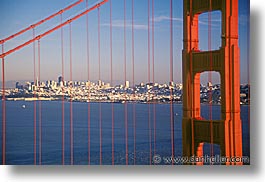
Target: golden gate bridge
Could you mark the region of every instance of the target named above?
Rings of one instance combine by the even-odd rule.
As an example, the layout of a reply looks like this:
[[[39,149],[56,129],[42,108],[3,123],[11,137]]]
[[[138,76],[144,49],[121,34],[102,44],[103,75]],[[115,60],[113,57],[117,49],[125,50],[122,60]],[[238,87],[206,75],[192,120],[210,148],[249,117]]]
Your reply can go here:
[[[239,91],[240,83],[238,35],[238,0],[183,0],[183,53],[182,57],[183,85],[183,119],[182,123],[183,143],[183,156],[203,156],[203,143],[220,144],[221,156],[232,157],[242,157],[242,129],[240,115],[240,95]],[[62,16],[65,12],[83,2],[83,0],[79,0],[57,12],[0,41],[2,48],[2,52],[0,56],[2,60],[2,163],[6,165],[6,120],[7,122],[6,113],[5,62],[8,61],[8,56],[23,48],[32,44],[33,46],[34,81],[41,78],[41,40],[56,31],[61,30],[59,39],[61,39],[61,66],[62,78],[65,78],[65,59],[64,34],[63,27],[69,26],[69,65],[70,81],[73,81],[72,68],[74,63],[73,59],[72,42],[72,23],[82,17],[86,15],[86,49],[88,73],[86,78],[90,81],[89,38],[88,13],[97,10],[97,18],[98,72],[98,80],[101,80],[101,54],[103,50],[101,48],[101,30],[100,26],[101,20],[100,11],[102,6],[109,6],[109,19],[110,25],[109,32],[110,46],[109,44],[110,53],[109,57],[110,63],[110,84],[113,85],[113,49],[112,0],[105,0],[99,1],[93,5],[89,6],[87,0],[85,4],[86,9],[73,17],[63,21]],[[212,119],[212,110],[209,111],[210,119],[206,120],[201,117],[200,94],[200,74],[206,71],[215,71],[219,73],[221,78],[221,119],[217,121]],[[148,83],[155,82],[154,70],[155,64],[154,47],[155,41],[154,22],[154,0],[148,0],[147,16],[148,22],[147,47]],[[126,27],[127,23],[126,12],[126,4],[131,2],[131,22],[132,84],[135,85],[135,47],[134,20],[135,16],[134,5],[134,0],[124,0],[124,19],[123,23],[124,27],[123,47],[124,61],[124,81],[127,80],[128,74],[126,71],[128,67],[126,51],[127,51],[127,34]],[[34,138],[33,142],[34,148],[34,164],[42,165],[42,101],[34,101],[34,115],[32,119],[34,123]],[[222,47],[218,50],[211,51],[211,12],[218,10],[222,12]],[[149,165],[153,164],[153,155],[156,149],[152,147],[152,142],[156,143],[156,104],[148,104]],[[198,26],[198,15],[205,12],[209,12],[208,19],[208,43],[209,51],[200,51],[199,45]],[[173,0],[169,0],[169,10],[170,14],[169,25],[169,60],[164,62],[169,64],[169,82],[174,83],[174,74],[173,25]],[[170,111],[171,155],[174,159],[175,153],[174,107],[173,98],[173,89],[170,89]],[[8,41],[32,30],[32,38],[24,43],[6,51],[4,46]],[[70,98],[70,164],[74,164],[74,132],[73,128],[74,124],[73,113],[73,98]],[[43,33],[36,35],[35,30],[38,26],[58,16],[60,16],[60,24]],[[62,147],[62,155],[61,164],[65,165],[65,98],[63,95],[61,100],[62,108],[62,139],[61,143]],[[128,104],[125,100],[124,107],[125,154],[126,164],[128,166]],[[99,164],[102,165],[102,106],[99,102],[99,151],[100,159]],[[112,129],[111,138],[112,142],[111,151],[112,164],[114,165],[114,139],[115,135],[114,130],[114,126],[115,120],[113,103],[111,103],[112,111],[111,117]],[[87,111],[88,119],[88,164],[90,164],[91,137],[90,118],[90,104],[88,101],[88,107]],[[136,157],[136,106],[134,103],[132,108],[133,118],[133,137],[134,145],[133,150]],[[242,162],[227,162],[226,165],[242,164]],[[151,108],[153,111],[153,130],[151,127]],[[34,90],[34,98],[39,97]],[[193,162],[192,164],[203,164],[200,162]],[[39,147],[38,151],[40,155],[37,155],[37,146]],[[211,74],[209,74],[209,80],[211,80]],[[134,157],[134,165],[137,158]],[[37,133],[39,136],[37,142]],[[213,156],[213,148],[211,152]],[[174,162],[172,159],[172,166]]]

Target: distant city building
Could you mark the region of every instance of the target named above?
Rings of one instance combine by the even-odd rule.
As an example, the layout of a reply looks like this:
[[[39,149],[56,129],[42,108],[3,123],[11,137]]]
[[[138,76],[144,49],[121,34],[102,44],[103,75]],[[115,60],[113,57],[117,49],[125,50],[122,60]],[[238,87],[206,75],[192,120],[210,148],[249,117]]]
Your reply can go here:
[[[110,88],[110,83],[105,83],[103,86],[104,89],[106,89]]]
[[[146,87],[148,90],[151,88],[150,84],[147,84]]]
[[[40,87],[45,87],[45,83],[43,82],[41,82],[40,85]]]
[[[38,87],[39,85],[39,81],[37,76],[36,83],[35,85]]]
[[[19,82],[16,82],[16,88],[19,89],[23,89],[23,85],[20,85]]]
[[[90,81],[87,81],[86,83],[86,87],[90,87],[91,84]]]
[[[98,80],[98,85],[100,88],[103,84],[104,83],[100,80]]]
[[[70,86],[74,86],[73,83],[73,81],[68,81],[67,85]]]
[[[59,76],[58,79],[58,86],[63,87],[64,85],[64,78],[61,76]]]
[[[46,81],[46,85],[49,89],[50,88],[51,82],[52,81],[48,80]]]
[[[63,87],[64,86],[64,82],[62,81],[60,82],[59,83],[60,87]]]
[[[130,85],[129,81],[126,81],[124,85],[111,86],[109,83],[104,83],[100,80],[96,83],[88,81],[87,82],[77,81],[65,81],[62,79],[58,79],[59,83],[64,85],[61,90],[57,81],[50,80],[45,82],[41,82],[37,79],[33,82],[28,82],[27,81],[25,85],[21,85],[18,81],[15,89],[8,89],[6,92],[9,99],[20,97],[28,98],[33,97],[32,93],[36,96],[44,97],[51,100],[57,100],[61,99],[61,95],[65,95],[65,100],[69,100],[70,94],[74,100],[83,102],[92,101],[101,101],[122,102],[125,100],[129,101],[144,102],[150,102],[153,100],[163,103],[168,101],[169,96],[168,96],[170,89],[174,89],[173,96],[175,102],[180,103],[182,102],[182,84],[176,84],[172,82],[162,84],[154,83],[140,83],[139,85],[135,86]],[[206,85],[200,85],[200,97],[201,103],[210,103],[221,104],[221,97],[220,84],[207,83]],[[250,86],[246,84],[240,86],[240,104],[249,104],[249,92]],[[208,91],[211,89],[211,92]]]
[[[182,90],[183,86],[182,84],[178,84],[175,86],[179,89],[177,90]]]
[[[126,81],[125,84],[125,88],[129,88],[130,87],[129,82],[130,81]]]
[[[31,82],[26,82],[26,86],[25,86],[28,91],[31,91],[31,89],[32,91]]]
[[[64,81],[63,77],[61,76],[59,76],[58,79],[58,84],[59,84]]]
[[[33,85],[32,86],[32,91],[36,91],[37,90],[37,86]]]
[[[119,89],[123,89],[124,86],[121,84],[120,86],[119,84]]]

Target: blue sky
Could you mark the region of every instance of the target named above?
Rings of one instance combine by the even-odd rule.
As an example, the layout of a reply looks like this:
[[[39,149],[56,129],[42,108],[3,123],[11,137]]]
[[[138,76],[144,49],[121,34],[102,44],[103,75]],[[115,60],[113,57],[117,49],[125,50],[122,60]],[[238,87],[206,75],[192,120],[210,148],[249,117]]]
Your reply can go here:
[[[24,28],[29,25],[38,21],[76,1],[70,0],[22,0],[0,0],[0,27],[0,39],[4,38]],[[154,0],[155,32],[155,81],[161,83],[167,83],[169,80],[169,47],[170,43],[169,24],[169,0]],[[134,0],[135,4],[134,8],[135,40],[135,83],[148,81],[147,65],[148,61],[147,46],[147,26],[148,28],[147,0]],[[41,80],[56,80],[61,73],[61,48],[60,31],[57,31],[42,39],[41,40]],[[123,83],[124,81],[123,21],[124,5],[122,0],[112,0],[113,8],[113,74],[114,83]],[[86,18],[85,16],[72,23],[73,55],[73,80],[87,80],[86,47]],[[30,45],[6,57],[6,80],[33,80],[33,47]],[[183,31],[182,22],[183,6],[181,0],[173,0],[173,18],[174,34],[173,39],[174,43],[173,47],[174,53],[174,81],[180,83],[182,79],[182,37]],[[239,44],[241,52],[241,83],[247,83],[247,59],[249,15],[249,0],[239,0]],[[103,81],[109,82],[110,75],[109,18],[109,2],[100,8],[101,24],[101,77]],[[98,73],[97,10],[89,13],[90,64],[90,70],[91,80],[98,80]],[[127,44],[126,56],[127,62],[127,80],[132,80],[132,42],[131,19],[132,10],[131,1],[127,0],[126,11],[126,16],[127,28],[126,26]],[[216,49],[220,46],[221,34],[220,22],[221,13],[216,12],[212,14],[212,48]],[[200,15],[200,38],[205,41],[200,41],[200,48],[205,51],[208,47],[207,35],[208,31],[208,14],[206,13]],[[69,25],[64,28],[64,42],[65,78],[69,80]],[[5,51],[24,42],[32,37],[32,31],[28,31],[30,32],[10,41],[5,44]],[[60,16],[36,28],[36,34],[41,33],[58,24],[60,20]],[[65,20],[81,11],[85,8],[85,0],[84,2],[63,14],[63,19]],[[202,76],[202,82],[207,82],[207,73]],[[93,0],[89,0],[89,6],[98,1]],[[214,75],[214,81],[218,81]]]

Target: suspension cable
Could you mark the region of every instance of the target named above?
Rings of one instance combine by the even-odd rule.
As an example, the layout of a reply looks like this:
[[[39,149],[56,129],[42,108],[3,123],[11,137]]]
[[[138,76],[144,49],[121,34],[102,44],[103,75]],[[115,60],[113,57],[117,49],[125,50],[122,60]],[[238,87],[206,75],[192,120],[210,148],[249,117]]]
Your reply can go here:
[[[39,100],[38,101],[38,115],[39,117],[38,116],[39,122],[39,165],[43,164],[42,163],[42,105],[40,96],[41,90],[41,65],[40,44],[40,40],[38,40],[38,84],[37,82],[38,88],[38,93],[39,91],[38,96]]]
[[[190,68],[189,66],[190,72],[190,81],[189,85],[191,86],[188,91],[188,98],[190,98],[190,107],[194,108],[194,101],[195,97],[191,90],[193,90],[192,84],[193,80],[192,82],[193,77],[192,72],[193,65],[192,58],[192,29],[193,13],[192,9],[193,7],[192,0],[190,0],[189,18],[189,51],[189,58]],[[191,113],[193,113],[189,116],[191,116],[191,138],[192,136],[191,151],[193,157],[195,155],[195,151],[194,144],[195,146],[194,137],[194,116],[193,109],[191,109]],[[189,95],[190,93],[191,95],[191,96]]]
[[[135,47],[134,24],[134,0],[132,0],[132,64],[133,84],[132,82],[133,90],[133,96],[135,100]],[[134,166],[136,163],[136,106],[134,101],[133,103],[133,128],[134,144],[134,153],[133,157],[134,161]]]
[[[113,50],[112,45],[113,47],[112,42],[113,42],[112,31],[112,0],[110,0],[110,70],[111,68],[110,80],[111,88],[113,85]],[[112,101],[111,105],[112,119],[112,165],[116,164],[114,163],[115,159],[114,152],[114,104]]]
[[[6,103],[5,99],[6,101],[5,94],[5,58],[2,58],[2,164],[5,165],[6,163]],[[2,52],[4,52],[4,44],[2,44]]]
[[[64,126],[65,128],[65,122],[64,105],[65,107],[64,102],[64,98],[65,96],[64,91],[65,93],[64,88],[65,85],[64,84],[65,79],[64,70],[64,43],[63,38],[64,40],[64,35],[63,26],[61,29],[61,63],[62,69],[61,67],[62,71],[62,82],[63,82],[61,86],[62,96],[62,165],[66,164],[65,163],[65,133]],[[62,15],[61,13],[60,20],[62,24]],[[59,84],[61,84],[60,82]]]
[[[211,15],[212,11],[212,0],[210,0],[210,11],[208,13],[208,48],[210,55],[210,71],[208,73],[208,82],[211,83],[212,83],[212,68],[213,64],[211,40],[212,29],[211,28],[212,19]],[[213,158],[214,152],[213,143],[214,138],[213,127],[212,110],[212,85],[210,85],[209,102],[209,111],[210,129],[210,141],[211,145],[210,150],[210,154]]]
[[[34,101],[33,105],[34,109],[33,108],[34,112],[33,114],[34,122],[33,126],[34,134],[34,139],[33,143],[34,147],[34,165],[36,165],[37,161],[37,157],[36,150],[37,152],[36,148],[37,138],[36,132],[37,133],[36,129],[37,125],[37,112],[36,108],[37,108],[35,97],[36,99],[36,90],[34,87],[33,93]],[[36,53],[35,40],[33,43],[33,69],[34,71],[33,70],[34,84],[36,81]],[[35,38],[35,29],[33,29],[33,38]]]
[[[172,0],[170,0],[170,81],[171,83],[169,84],[172,84],[170,90],[170,98],[171,96],[170,103],[170,112],[171,132],[171,136],[172,158],[174,158],[175,149],[174,148],[175,146],[174,137],[175,139],[174,134],[174,108],[173,103],[174,99],[173,90],[174,86],[173,71],[173,4]],[[172,165],[174,165],[174,161],[172,159]]]
[[[89,84],[88,93],[88,103],[87,101],[88,105],[88,109],[87,107],[88,111],[88,165],[90,165],[91,158],[90,154],[91,156],[91,114],[90,97],[90,86]],[[88,76],[88,81],[90,81],[90,60],[89,58],[90,54],[89,47],[90,49],[89,44],[89,21],[88,14],[86,14],[86,26],[87,42],[87,67],[88,73],[87,78]],[[86,7],[88,10],[88,0],[86,0]]]
[[[124,110],[125,130],[125,151],[126,151],[125,153],[126,165],[128,165],[128,115],[127,111],[128,113],[127,102],[127,95],[125,90],[125,97]],[[127,80],[126,64],[127,60],[126,62],[126,55],[127,57],[126,52],[126,0],[124,0],[124,77],[125,85]]]
[[[104,0],[99,3],[98,3],[90,8],[84,11],[70,19],[69,19],[62,23],[47,31],[37,36],[36,35],[34,39],[31,39],[24,43],[6,52],[3,52],[0,56],[0,58],[2,58],[14,52],[19,50],[24,47],[34,42],[35,41],[40,39],[61,28],[62,27],[67,25],[83,16],[93,10],[99,7],[107,2],[109,0]]]
[[[154,51],[155,51],[154,47],[155,43],[154,34],[154,0],[152,0],[152,76],[153,84],[155,84],[155,55]],[[153,101],[153,128],[154,132],[153,137],[153,144],[154,142],[153,150],[154,156],[156,153],[156,101]]]
[[[101,81],[101,52],[100,35],[100,8],[98,8],[98,73],[99,81]],[[100,165],[102,165],[102,109],[101,102],[99,102],[99,132],[100,148]],[[100,86],[101,88],[101,85]]]
[[[150,94],[148,91],[148,127],[149,143],[149,165],[153,164],[152,163],[152,139],[151,122],[151,117],[150,100]],[[148,8],[147,15],[148,13],[147,17],[148,25],[148,48],[147,46],[148,52],[148,60],[147,58],[148,64],[148,79],[149,85],[151,81],[150,74],[150,0],[148,0]]]
[[[64,8],[57,12],[44,19],[41,20],[34,24],[33,24],[26,28],[8,37],[1,40],[0,39],[0,44],[2,44],[7,41],[12,39],[28,31],[28,30],[33,29],[38,26],[51,19],[57,16],[62,14],[64,12],[81,3],[84,0],[78,0],[78,1],[70,5],[65,8]]]
[[[73,93],[74,86],[72,74],[72,27],[70,22],[69,27],[69,38],[70,58],[70,90],[70,164],[73,165],[74,163],[74,144],[73,137],[74,139],[73,123]]]

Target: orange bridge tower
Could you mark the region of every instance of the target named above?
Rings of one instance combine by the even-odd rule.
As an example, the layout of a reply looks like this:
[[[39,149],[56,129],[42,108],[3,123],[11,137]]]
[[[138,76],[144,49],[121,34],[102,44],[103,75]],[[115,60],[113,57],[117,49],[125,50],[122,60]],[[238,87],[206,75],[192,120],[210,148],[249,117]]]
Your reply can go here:
[[[203,155],[203,143],[212,143],[220,145],[221,156],[226,157],[242,157],[242,131],[240,115],[240,59],[238,43],[238,0],[184,0],[184,9],[183,13],[184,22],[183,29],[184,39],[182,60],[183,68],[183,119],[182,123],[183,139],[183,156],[190,156]],[[206,71],[214,71],[220,73],[221,85],[221,120],[206,120],[201,117],[200,98],[200,74]],[[201,13],[219,10],[222,14],[222,25],[221,46],[219,50],[200,51],[199,46],[199,35],[198,30],[199,26],[199,22],[198,18]],[[231,162],[226,162],[227,165],[242,164],[241,162]]]

